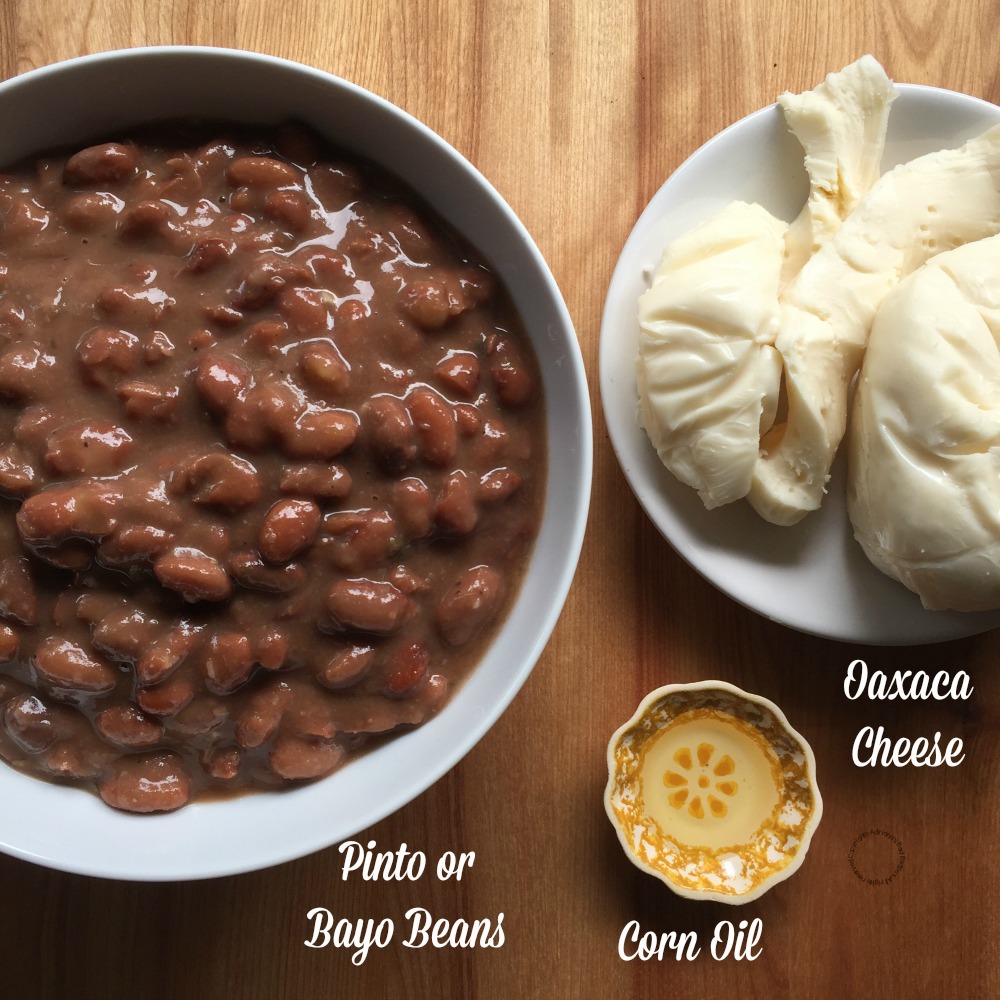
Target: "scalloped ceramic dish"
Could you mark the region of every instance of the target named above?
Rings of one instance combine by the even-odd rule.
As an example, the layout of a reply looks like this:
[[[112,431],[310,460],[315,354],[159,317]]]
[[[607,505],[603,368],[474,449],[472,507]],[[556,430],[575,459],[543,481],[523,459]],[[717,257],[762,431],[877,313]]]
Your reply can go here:
[[[629,860],[682,896],[733,903],[747,903],[789,876],[801,865],[823,811],[812,750],[773,703],[720,681],[660,687],[645,698],[631,719],[614,734],[608,748],[609,779],[605,796],[605,808]]]

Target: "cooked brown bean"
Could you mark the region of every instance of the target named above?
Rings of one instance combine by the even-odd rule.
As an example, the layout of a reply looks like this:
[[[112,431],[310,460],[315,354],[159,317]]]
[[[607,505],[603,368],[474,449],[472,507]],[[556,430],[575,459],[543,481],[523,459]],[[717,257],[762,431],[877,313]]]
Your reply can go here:
[[[12,444],[0,450],[0,492],[12,497],[23,497],[34,491],[38,482],[39,475],[35,468],[30,463],[26,454],[17,444]]]
[[[160,629],[158,623],[151,619],[141,610],[125,606],[96,621],[92,627],[92,641],[95,649],[114,659],[132,663],[136,661],[151,642],[158,636]]]
[[[157,323],[177,302],[160,289],[144,285],[140,287],[129,287],[123,283],[107,287],[98,294],[96,304],[100,311],[125,325],[150,327]]]
[[[161,386],[151,382],[138,380],[131,380],[120,385],[117,392],[123,403],[125,412],[128,416],[140,421],[169,421],[175,418],[179,396],[178,386]]]
[[[299,355],[298,364],[305,383],[324,394],[328,398],[333,398],[346,392],[350,384],[350,367],[337,349],[330,344],[322,342],[313,342],[303,346]]]
[[[115,689],[118,673],[109,664],[93,657],[79,645],[68,640],[54,636],[42,640],[36,648],[33,663],[37,676],[52,688],[93,695],[106,694]]]
[[[252,385],[252,377],[246,363],[230,354],[213,351],[203,356],[198,366],[195,382],[197,388],[207,406],[215,412],[226,412],[236,401]]]
[[[3,722],[5,730],[20,748],[29,753],[40,753],[50,747],[60,736],[65,735],[66,725],[60,725],[52,709],[35,694],[25,693],[8,699],[3,706]]]
[[[174,717],[184,709],[194,698],[194,687],[187,677],[176,674],[153,686],[137,688],[136,701],[140,708],[145,712],[158,717]]]
[[[219,632],[214,635],[209,642],[207,654],[204,665],[207,688],[217,694],[227,694],[235,690],[248,680],[253,670],[255,660],[248,635],[232,632]]]
[[[273,564],[287,563],[310,546],[318,534],[321,518],[319,509],[312,500],[290,498],[278,501],[268,511],[261,525],[258,537],[258,548],[264,559]]]
[[[436,466],[443,466],[453,462],[457,452],[457,427],[453,410],[440,395],[428,388],[422,387],[410,393],[405,401],[417,431],[422,455],[429,464]]]
[[[170,486],[176,490],[189,493],[195,503],[231,510],[254,505],[260,498],[262,487],[257,469],[250,462],[227,451],[218,450],[197,456],[182,464],[175,473]]]
[[[4,625],[0,625],[0,663],[6,663],[15,659],[17,655],[19,647],[19,638],[17,633],[10,626]]]
[[[285,287],[278,296],[276,306],[279,313],[289,329],[300,335],[319,336],[327,334],[330,323],[330,312],[327,303],[322,295],[314,289],[306,287]]]
[[[102,799],[110,806],[124,811],[141,813],[162,812],[175,810],[186,804],[190,796],[190,783],[189,778],[179,760],[172,755],[164,754],[145,758],[125,757],[118,762],[112,774],[99,783],[99,791]]]
[[[273,626],[261,626],[251,631],[250,638],[255,662],[267,670],[278,670],[288,665],[290,650],[288,634]]]
[[[484,474],[479,481],[478,497],[481,502],[489,503],[500,502],[507,499],[520,488],[521,478],[513,469],[501,467]]]
[[[61,779],[76,780],[97,778],[115,755],[115,751],[109,749],[103,752],[95,752],[94,748],[82,749],[68,739],[53,744],[42,756],[41,767],[46,773]]]
[[[93,385],[109,386],[123,375],[134,372],[141,362],[141,343],[138,337],[128,331],[102,326],[98,326],[84,334],[77,346],[77,352],[84,378]]]
[[[269,759],[271,769],[278,775],[287,780],[309,780],[325,776],[335,770],[344,758],[344,750],[339,744],[327,743],[290,736],[281,736],[275,740]]]
[[[234,747],[205,749],[201,756],[201,763],[207,775],[218,780],[231,781],[237,777],[240,771],[241,757],[239,750]]]
[[[5,396],[20,400],[32,399],[49,377],[55,363],[55,357],[42,350],[38,344],[15,343],[7,347],[0,355],[0,396]]]
[[[256,263],[248,270],[233,296],[232,305],[238,310],[252,310],[259,309],[270,303],[285,289],[308,282],[310,275],[305,268],[290,261],[279,258]]]
[[[165,233],[169,230],[170,210],[163,201],[150,199],[137,202],[123,213],[119,222],[119,232],[123,236],[132,240]]]
[[[233,555],[229,562],[229,570],[234,580],[240,585],[248,589],[271,593],[291,593],[305,581],[305,572],[300,565],[293,563],[278,566],[266,564],[255,552],[241,552]]]
[[[236,245],[234,241],[216,237],[207,237],[196,241],[184,270],[190,274],[201,275],[213,270],[226,261],[235,253]]]
[[[452,646],[458,647],[467,644],[490,622],[498,610],[503,593],[503,579],[489,566],[475,566],[464,572],[446,593],[439,604],[435,617],[436,624],[445,640]]]
[[[449,535],[466,535],[474,530],[478,521],[478,511],[476,501],[477,484],[464,471],[457,471],[450,474],[445,481],[433,509],[433,519],[436,527],[442,532]]]
[[[472,398],[478,390],[480,374],[480,367],[478,357],[470,351],[453,351],[448,352],[435,367],[436,376],[447,391],[458,394],[468,399]]]
[[[323,520],[324,537],[321,541],[322,552],[326,560],[342,571],[355,573],[365,571],[381,563],[400,548],[402,541],[396,521],[387,510],[366,508],[361,510],[336,512],[326,515]]]
[[[418,451],[418,432],[409,410],[402,400],[393,395],[377,395],[365,407],[362,414],[362,422],[371,447],[380,463],[391,473],[398,474],[416,459]]]
[[[357,436],[359,425],[358,417],[353,411],[336,409],[321,409],[313,407],[303,413],[288,432],[282,435],[282,444],[286,454],[293,458],[332,459],[348,449],[354,442]]]
[[[339,580],[331,586],[327,596],[327,607],[335,626],[383,635],[397,631],[413,613],[415,609],[413,601],[390,583],[365,579]]]
[[[509,339],[497,336],[488,343],[487,350],[491,357],[490,366],[490,374],[496,386],[499,398],[504,405],[517,409],[529,402],[534,393],[534,381],[517,349]]]
[[[247,156],[234,159],[226,171],[226,179],[231,186],[269,189],[298,184],[301,180],[301,174],[289,165],[270,157],[262,156]]]
[[[137,168],[138,156],[135,147],[120,143],[113,142],[92,146],[81,150],[70,157],[66,162],[63,173],[63,179],[67,184],[78,185],[114,184],[132,175]]]
[[[393,647],[387,655],[384,666],[384,691],[392,697],[406,696],[426,675],[429,660],[429,654],[423,642],[404,642]]]
[[[106,740],[116,745],[130,749],[145,749],[155,745],[163,738],[163,725],[155,718],[145,715],[133,706],[123,705],[115,705],[102,710],[94,718],[95,729]]]
[[[350,493],[352,484],[350,473],[342,466],[332,463],[310,463],[282,466],[279,487],[283,493],[303,495],[324,499],[342,499]]]
[[[410,539],[418,539],[426,536],[431,531],[431,503],[430,490],[423,480],[413,477],[409,477],[396,482],[392,488],[392,500],[397,519]]]
[[[298,192],[281,190],[268,195],[264,202],[263,209],[264,215],[276,221],[291,233],[299,233],[306,229],[311,219],[311,211],[308,201]]]
[[[240,748],[249,749],[261,746],[275,734],[281,721],[282,715],[292,699],[292,690],[286,682],[276,681],[255,692],[248,700],[235,720],[235,739]]]
[[[149,643],[142,651],[136,664],[136,678],[141,685],[149,686],[161,683],[186,659],[201,642],[201,637],[197,631],[186,625],[175,625]]]
[[[23,539],[29,543],[55,544],[70,535],[96,539],[110,534],[116,528],[123,499],[120,489],[97,480],[86,480],[70,486],[57,486],[49,487],[27,498],[22,504],[16,516],[17,527]]]
[[[159,557],[153,567],[156,577],[163,586],[180,594],[189,602],[207,601],[222,601],[229,597],[232,587],[228,574],[218,560],[195,548],[177,547]]]
[[[0,563],[0,615],[23,625],[34,625],[38,623],[38,604],[36,588],[29,560],[25,557],[9,556]]]
[[[124,429],[110,422],[82,419],[62,426],[48,436],[45,460],[51,470],[62,476],[109,476],[121,471],[129,464],[133,451],[133,439]]]
[[[101,228],[109,228],[115,224],[119,213],[124,204],[121,199],[108,192],[89,192],[76,195],[66,201],[63,210],[63,215],[72,228],[81,232],[92,232]]]
[[[351,645],[333,654],[327,663],[317,671],[316,677],[324,686],[334,689],[348,686],[357,682],[363,677],[374,661],[375,651],[371,645]]]
[[[126,524],[118,527],[112,535],[101,540],[96,555],[101,565],[117,568],[125,568],[135,565],[145,565],[172,547],[175,537],[173,532],[153,525],[137,524]]]
[[[433,279],[419,279],[406,285],[400,295],[400,307],[422,330],[435,331],[442,327],[454,316],[461,312],[464,306],[464,300],[445,282]]]

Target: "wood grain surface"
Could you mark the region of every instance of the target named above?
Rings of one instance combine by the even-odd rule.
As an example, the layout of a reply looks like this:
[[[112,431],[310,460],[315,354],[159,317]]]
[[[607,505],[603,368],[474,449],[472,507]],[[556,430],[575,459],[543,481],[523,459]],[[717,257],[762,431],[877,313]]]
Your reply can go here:
[[[127,46],[176,43],[240,47],[299,60],[364,85],[421,119],[472,160],[508,200],[539,244],[567,299],[589,373],[595,424],[595,471],[589,527],[575,583],[555,634],[528,683],[501,720],[461,764],[409,806],[360,835],[389,850],[404,843],[434,859],[446,851],[476,852],[475,868],[460,882],[342,882],[337,848],[268,871],[191,885],[115,883],[55,873],[0,855],[0,998],[407,998],[862,997],[1000,996],[1000,821],[1000,638],[996,634],[919,649],[862,648],[796,634],[732,603],[690,569],[658,535],[633,499],[610,447],[597,393],[599,321],[612,270],[635,219],[661,183],[700,144],[731,122],[871,51],[895,80],[937,85],[1000,102],[1000,5],[986,0],[807,0],[697,0],[633,3],[610,0],[477,2],[422,0],[327,2],[320,0],[0,0],[0,72],[5,78],[70,56]],[[682,900],[628,864],[602,811],[606,742],[647,691],[663,683],[719,677],[774,699],[814,747],[827,810],[806,862],[792,879],[743,909]],[[505,945],[498,949],[408,949],[395,942],[357,967],[343,948],[309,949],[307,911],[319,905],[349,919],[401,917],[412,906],[467,920],[504,914]],[[842,691],[846,665],[858,656],[879,669],[967,669],[976,687],[970,701],[934,703],[847,701]],[[853,736],[869,722],[908,736],[940,732],[965,739],[966,759],[958,769],[858,769],[850,759]],[[694,961],[624,962],[617,953],[619,933],[634,918],[646,931],[697,931],[703,950]],[[848,851],[862,832],[887,830],[905,847],[905,866],[888,885],[868,886],[852,872]],[[761,954],[757,961],[713,960],[707,944],[719,920],[763,919]]]

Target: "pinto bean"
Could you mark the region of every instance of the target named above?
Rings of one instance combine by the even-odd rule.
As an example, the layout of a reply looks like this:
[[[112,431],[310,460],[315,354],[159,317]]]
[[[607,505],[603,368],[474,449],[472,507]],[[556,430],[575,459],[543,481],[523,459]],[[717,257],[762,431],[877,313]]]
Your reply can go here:
[[[259,747],[272,737],[277,731],[283,715],[293,696],[292,690],[286,682],[279,681],[267,685],[252,695],[235,719],[235,740],[242,749],[250,749]]]
[[[179,714],[194,698],[194,689],[190,679],[179,674],[174,674],[163,681],[152,686],[138,688],[136,692],[136,702],[144,712],[159,717],[173,717]]]
[[[220,632],[213,636],[209,642],[208,651],[204,665],[207,688],[217,694],[228,694],[235,690],[248,680],[253,670],[255,660],[249,639],[245,634],[230,632]]]
[[[65,722],[61,725],[57,713],[35,694],[25,693],[8,699],[3,705],[3,724],[7,733],[21,749],[29,753],[40,753],[50,747],[57,739],[66,734]]]
[[[0,450],[0,491],[9,496],[18,497],[23,497],[34,491],[38,482],[39,474],[30,462],[22,448],[16,444],[12,444]]]
[[[270,565],[266,563],[253,552],[241,552],[233,555],[229,562],[229,571],[236,582],[247,589],[272,593],[289,593],[301,586],[305,579],[305,572],[300,565],[293,563],[282,565]]]
[[[534,394],[534,381],[515,345],[507,338],[496,336],[487,344],[487,351],[490,356],[490,373],[497,390],[498,397],[505,406],[512,408],[520,408],[530,401]]]
[[[310,500],[290,498],[278,501],[268,511],[263,520],[258,537],[258,548],[265,561],[274,564],[287,563],[310,546],[318,533],[321,522],[320,509]]]
[[[80,232],[90,233],[103,228],[109,228],[114,225],[124,204],[121,199],[108,192],[86,192],[74,196],[67,201],[63,209],[63,215],[70,227]]]
[[[448,644],[455,647],[466,645],[490,622],[499,609],[504,591],[503,581],[499,574],[488,566],[480,565],[471,568],[462,573],[440,601],[435,616],[436,625]]]
[[[190,780],[181,763],[174,755],[162,754],[149,757],[125,757],[120,759],[112,773],[99,783],[99,792],[104,802],[113,807],[124,811],[142,813],[173,811],[186,804],[190,796]]]
[[[424,642],[405,642],[395,646],[388,654],[384,666],[384,691],[392,697],[401,697],[407,695],[425,676],[429,662],[429,654]]]
[[[430,490],[422,479],[409,477],[392,484],[392,502],[397,519],[408,537],[412,539],[422,538],[430,532],[432,522]]]
[[[236,401],[252,385],[252,377],[246,363],[232,355],[215,351],[211,351],[203,356],[198,366],[195,382],[198,391],[209,409],[215,412],[226,412]]]
[[[192,500],[198,504],[233,510],[255,504],[261,496],[262,487],[257,469],[250,462],[227,451],[219,450],[200,455],[181,465],[176,472],[171,484],[174,488],[190,493]]]
[[[172,532],[154,525],[136,524],[120,525],[112,535],[100,541],[97,553],[98,562],[106,567],[121,568],[146,564],[162,554],[173,545],[174,536]]]
[[[88,186],[100,184],[114,184],[124,180],[135,172],[138,162],[138,154],[133,146],[115,142],[111,142],[88,147],[74,154],[66,162],[63,173],[63,179],[66,184],[78,186]]]
[[[440,279],[429,278],[415,280],[407,284],[400,294],[400,308],[423,330],[430,332],[438,330],[454,317],[464,310],[465,302],[458,289],[452,287],[451,283]]]
[[[134,663],[159,633],[159,625],[140,610],[126,606],[95,622],[92,628],[92,641],[95,649],[114,659],[130,663]]]
[[[116,527],[124,498],[120,488],[95,480],[86,480],[70,486],[54,486],[28,497],[22,504],[16,516],[17,527],[24,541],[30,544],[55,544],[70,536],[98,539],[112,533]]]
[[[122,428],[107,421],[82,419],[63,426],[49,434],[44,460],[52,470],[61,476],[109,476],[119,472],[127,466],[132,456],[134,443],[132,437]]]
[[[134,372],[141,362],[141,342],[137,336],[127,331],[105,326],[97,326],[83,335],[77,345],[76,352],[84,379],[92,385],[107,387],[124,375]]]
[[[355,511],[334,512],[325,516],[323,523],[324,536],[321,542],[323,555],[337,568],[347,572],[362,572],[381,563],[385,558],[399,549],[402,540],[394,518],[385,510],[368,508]]]
[[[450,474],[445,481],[433,510],[434,523],[439,530],[448,535],[467,535],[474,530],[478,521],[478,513],[475,494],[478,485],[464,471],[457,471]]]
[[[327,607],[335,627],[351,629],[383,635],[398,631],[415,610],[414,602],[390,583],[365,579],[340,580],[332,585],[327,596]]]
[[[433,466],[445,466],[453,461],[457,452],[458,435],[454,412],[440,395],[426,387],[420,387],[407,396],[406,405],[417,431],[421,452],[425,460]]]
[[[55,357],[45,352],[38,344],[24,343],[14,343],[0,353],[0,396],[5,396],[19,400],[28,400],[35,396],[55,365]]]
[[[15,659],[17,655],[19,647],[19,636],[10,626],[4,625],[0,625],[0,664],[9,662]]]
[[[446,390],[457,394],[470,400],[478,390],[480,374],[479,360],[474,353],[467,351],[449,351],[435,367],[436,377]]]
[[[358,416],[351,410],[309,408],[297,419],[293,428],[282,435],[282,445],[288,457],[314,459],[331,459],[336,457],[354,444],[359,428]]]
[[[267,196],[263,206],[263,214],[276,222],[289,232],[294,233],[301,233],[308,227],[311,217],[311,211],[308,201],[299,193],[292,191],[279,190]]]
[[[521,477],[513,469],[506,467],[500,467],[485,474],[479,479],[478,498],[483,503],[493,503],[505,501],[518,490],[521,484]]]
[[[271,626],[261,626],[251,632],[250,638],[255,662],[267,670],[279,670],[289,662],[290,645],[288,635],[280,630]]]
[[[0,564],[0,615],[9,620],[25,625],[35,625],[38,621],[38,602],[35,584],[28,558],[8,555]]]
[[[282,736],[276,739],[268,759],[271,769],[278,775],[287,780],[309,780],[325,776],[337,768],[344,759],[344,750],[339,744],[322,742],[293,736]]]
[[[155,560],[153,568],[155,576],[163,586],[180,594],[187,601],[222,601],[230,596],[232,586],[228,574],[218,560],[195,548],[176,547]]]
[[[175,625],[146,645],[139,656],[136,665],[136,678],[141,685],[149,686],[161,683],[193,652],[202,641],[199,632],[186,625]]]
[[[341,395],[348,390],[350,383],[350,367],[340,353],[333,345],[322,342],[315,342],[304,345],[299,355],[298,364],[305,383],[330,397]]]
[[[215,269],[231,258],[237,249],[235,241],[214,237],[208,237],[196,241],[184,269],[188,273],[195,275],[202,275]]]
[[[342,499],[350,493],[352,482],[350,474],[344,467],[335,463],[317,463],[293,465],[284,465],[281,470],[279,487],[283,493],[310,496],[323,499]]]
[[[378,395],[368,402],[362,413],[362,423],[375,456],[387,471],[398,474],[416,459],[418,451],[418,434],[413,419],[403,400],[391,395]]]
[[[91,695],[106,694],[114,689],[118,674],[109,664],[90,655],[80,646],[66,639],[54,636],[42,640],[36,648],[33,663],[37,675],[48,687]]]
[[[201,763],[206,773],[211,777],[219,780],[228,781],[234,780],[239,774],[242,758],[238,749],[234,747],[226,747],[224,748],[210,748],[202,752]]]
[[[357,682],[363,677],[373,663],[375,656],[374,646],[366,645],[351,645],[336,652],[316,674],[317,680],[326,687],[335,689],[348,686]]]
[[[95,716],[94,723],[95,729],[105,740],[116,745],[130,749],[146,749],[156,745],[163,737],[163,724],[158,720],[144,714],[133,706],[127,705],[114,705],[102,710]]]
[[[226,180],[233,187],[244,187],[264,189],[274,189],[301,183],[302,176],[295,168],[271,157],[261,156],[245,156],[234,159],[226,169]]]
[[[178,386],[161,386],[151,382],[139,380],[131,380],[119,386],[117,392],[127,415],[141,421],[170,421],[175,417],[179,395]]]

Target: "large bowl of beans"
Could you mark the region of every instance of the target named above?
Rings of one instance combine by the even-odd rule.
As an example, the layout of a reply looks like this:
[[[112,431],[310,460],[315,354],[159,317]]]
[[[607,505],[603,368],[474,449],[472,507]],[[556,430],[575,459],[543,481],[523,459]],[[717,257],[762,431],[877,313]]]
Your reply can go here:
[[[0,850],[59,869],[109,877],[152,880],[200,878],[251,870],[305,855],[352,836],[414,798],[459,761],[495,722],[529,675],[555,624],[575,571],[587,513],[591,467],[590,409],[579,347],[556,284],[524,227],[487,181],[442,139],[394,106],[342,79],[275,58],[221,49],[157,48],[106,53],[42,68],[0,85],[0,485]]]

